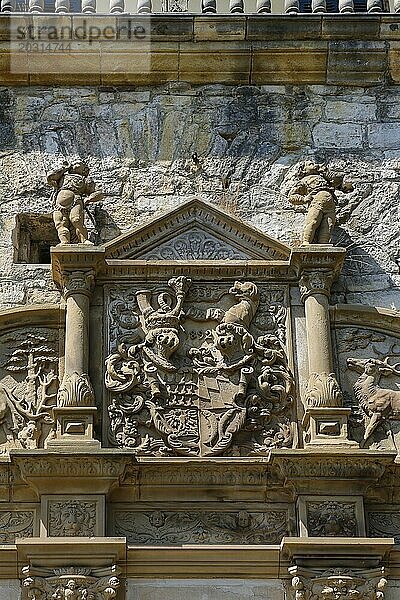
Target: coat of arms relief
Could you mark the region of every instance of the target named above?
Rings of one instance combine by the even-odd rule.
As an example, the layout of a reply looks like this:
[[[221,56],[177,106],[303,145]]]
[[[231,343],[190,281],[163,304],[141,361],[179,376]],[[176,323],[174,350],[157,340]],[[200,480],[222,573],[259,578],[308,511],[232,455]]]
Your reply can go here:
[[[109,353],[105,362],[105,384],[109,393],[108,418],[108,442],[115,447],[127,447],[139,454],[161,456],[165,455],[200,456],[235,455],[240,456],[263,455],[273,448],[291,447],[293,442],[293,377],[289,367],[286,347],[287,287],[244,281],[218,282],[198,282],[183,275],[167,281],[114,287],[108,290]]]

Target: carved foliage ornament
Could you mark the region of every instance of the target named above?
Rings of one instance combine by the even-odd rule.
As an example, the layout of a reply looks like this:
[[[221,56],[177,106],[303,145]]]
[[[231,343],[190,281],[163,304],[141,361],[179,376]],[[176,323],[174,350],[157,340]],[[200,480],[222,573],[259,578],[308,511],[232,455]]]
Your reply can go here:
[[[48,526],[48,535],[56,537],[96,536],[96,502],[77,500],[72,500],[65,502],[53,502],[49,503]]]
[[[95,280],[93,271],[89,270],[88,271],[84,271],[74,270],[76,271],[65,272],[63,275],[63,295],[67,298],[72,294],[79,294],[90,295],[93,290]]]
[[[353,537],[357,536],[357,521],[354,503],[347,503],[332,501],[317,502],[308,502],[307,507],[307,516],[308,532],[310,536],[325,537],[323,536],[334,537]]]
[[[31,569],[25,566],[22,570],[25,577],[22,582],[22,600],[111,600],[116,598],[120,583],[118,576],[119,571],[115,566],[111,569],[95,569],[79,567],[72,567],[53,569]]]
[[[235,454],[265,453],[272,447],[290,446],[292,441],[290,416],[293,388],[293,378],[288,367],[281,322],[286,320],[286,309],[277,307],[263,318],[265,309],[259,310],[259,290],[253,282],[236,282],[229,288],[219,286],[218,307],[211,304],[215,295],[205,301],[187,302],[192,281],[182,276],[168,280],[168,287],[157,290],[144,289],[135,291],[136,309],[129,319],[126,309],[115,301],[111,302],[112,320],[118,310],[130,335],[130,344],[121,342],[106,360],[105,385],[111,393],[109,439],[112,445],[132,448],[137,452],[147,454],[218,455],[228,450]],[[243,432],[246,439],[235,445],[234,441]]]
[[[318,574],[314,573],[315,577],[304,577],[301,573],[297,574],[295,568],[288,570],[296,573],[291,581],[292,593],[293,600],[384,600],[385,596],[384,592],[387,582],[384,576],[384,568],[368,571],[353,571],[346,569],[334,569]]]
[[[310,408],[327,407],[341,407],[343,404],[343,397],[334,373],[311,373],[309,377],[305,399],[306,406]]]
[[[332,282],[334,278],[334,271],[330,270],[323,271],[323,270],[307,270],[302,272],[302,274],[299,283],[301,298],[304,303],[307,297],[313,294],[321,294],[329,296]]]
[[[148,513],[136,511],[117,510],[114,514],[113,526],[115,535],[127,537],[128,542],[136,544],[172,544],[193,543],[224,544],[228,543],[253,544],[280,543],[283,536],[288,535],[288,515],[286,510],[272,510],[268,512],[248,512],[244,510],[233,512],[164,512],[160,510]]]
[[[0,543],[14,543],[16,538],[33,537],[34,531],[35,513],[32,511],[17,510],[19,511],[0,511]]]
[[[89,375],[75,372],[68,375],[64,375],[62,383],[60,386],[58,394],[58,407],[81,406],[93,406],[95,401],[94,398],[94,392],[90,380]]]

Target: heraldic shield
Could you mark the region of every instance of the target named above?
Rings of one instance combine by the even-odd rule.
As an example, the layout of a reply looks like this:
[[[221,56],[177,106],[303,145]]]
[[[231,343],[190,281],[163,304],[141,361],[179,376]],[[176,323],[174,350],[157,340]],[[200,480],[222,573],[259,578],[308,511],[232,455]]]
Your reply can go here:
[[[159,456],[177,455],[186,456],[201,456],[266,454],[272,447],[292,446],[291,412],[293,399],[293,378],[288,365],[285,345],[286,317],[284,289],[264,286],[261,303],[258,285],[248,281],[234,281],[231,285],[224,283],[195,284],[189,277],[179,276],[168,280],[167,285],[159,283],[148,289],[130,288],[113,289],[110,293],[109,314],[112,325],[114,349],[106,359],[105,384],[110,393],[109,414],[109,441],[112,446],[129,448],[137,454]]]
[[[196,198],[105,245],[106,271],[109,277],[104,279],[104,316],[106,321],[104,347],[106,401],[104,415],[104,430],[111,446],[127,449],[138,455],[199,457],[224,455],[237,456],[266,455],[273,448],[292,447],[296,442],[294,386],[288,353],[287,331],[290,320],[289,283],[296,275],[291,264],[291,249],[215,207]]]

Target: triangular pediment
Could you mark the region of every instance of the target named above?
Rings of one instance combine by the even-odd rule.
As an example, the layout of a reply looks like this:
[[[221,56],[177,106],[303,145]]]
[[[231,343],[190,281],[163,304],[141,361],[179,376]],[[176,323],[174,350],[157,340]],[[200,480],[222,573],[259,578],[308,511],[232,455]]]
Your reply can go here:
[[[175,209],[156,217],[146,224],[118,237],[105,245],[105,259],[156,260],[256,260],[287,261],[291,252],[289,247],[257,230],[235,217],[199,199],[192,199]]]

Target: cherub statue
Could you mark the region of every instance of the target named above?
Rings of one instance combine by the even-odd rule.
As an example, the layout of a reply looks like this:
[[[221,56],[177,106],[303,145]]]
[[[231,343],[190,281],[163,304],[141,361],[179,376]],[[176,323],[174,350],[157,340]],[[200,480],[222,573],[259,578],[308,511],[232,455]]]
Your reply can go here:
[[[62,167],[50,173],[47,177],[48,184],[55,188],[53,196],[55,204],[53,214],[53,218],[60,242],[63,245],[73,243],[81,243],[91,245],[93,244],[88,239],[88,232],[84,223],[84,211],[87,204],[101,200],[103,197],[103,193],[95,188],[95,183],[88,177],[89,169],[85,162],[81,160],[76,160],[69,163],[67,162],[63,163]]]
[[[325,165],[306,160],[299,166],[298,182],[289,189],[288,199],[293,205],[309,204],[303,236],[302,245],[317,244],[328,244],[331,240],[331,233],[336,221],[336,204],[335,189],[347,193],[353,191],[352,183],[344,183],[344,175],[332,174]]]

